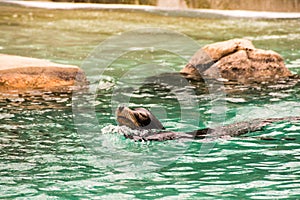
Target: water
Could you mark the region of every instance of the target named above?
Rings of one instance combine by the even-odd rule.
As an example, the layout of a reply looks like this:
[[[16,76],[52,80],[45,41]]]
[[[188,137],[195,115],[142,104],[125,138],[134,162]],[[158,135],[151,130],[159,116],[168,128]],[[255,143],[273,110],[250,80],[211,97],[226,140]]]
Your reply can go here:
[[[127,69],[154,61],[160,64],[164,63],[175,71],[181,70],[186,61],[163,51],[134,51],[119,58],[108,68],[97,92],[97,98],[92,102],[95,107],[96,118],[99,123],[99,132],[95,133],[91,129],[92,139],[88,141],[74,120],[72,105],[72,94],[32,91],[21,95],[15,94],[1,94],[0,122],[0,198],[33,199],[224,199],[300,199],[300,179],[299,122],[282,122],[273,124],[258,132],[243,137],[202,142],[171,141],[147,143],[136,143],[125,139],[118,132],[112,109],[116,102],[111,102],[112,94],[116,86],[122,89],[130,79],[120,79]],[[109,11],[89,10],[61,11],[24,8],[1,4],[0,21],[0,52],[47,59],[63,63],[80,65],[98,44],[112,35],[137,28],[152,27],[165,28],[183,33],[194,39],[201,45],[238,37],[251,38],[257,47],[274,50],[283,55],[287,64],[294,73],[299,72],[300,45],[298,39],[300,35],[299,20],[273,20],[217,19],[170,17],[153,15],[145,13],[127,13],[123,11]],[[137,90],[122,94],[124,99],[133,93],[130,103],[132,107],[144,106],[159,114],[159,118],[169,130],[192,130],[194,126],[203,127],[213,125],[218,114],[212,103],[210,96],[194,86],[190,86],[177,92],[191,91],[187,95],[192,96],[199,107],[192,112],[202,116],[198,122],[193,121],[193,117],[181,119],[181,113],[189,111],[189,107],[181,106],[177,96],[170,92],[171,88],[165,88],[146,85]],[[225,109],[223,115],[225,124],[256,118],[299,115],[300,106],[299,99],[300,91],[298,86],[280,90],[272,88],[257,90],[248,89],[244,92],[228,93],[221,102]],[[142,73],[137,73],[132,82],[137,85],[143,85]],[[264,141],[254,138],[261,135],[279,138],[273,141]],[[297,138],[293,141],[279,140],[284,136]],[[88,77],[92,80],[97,80],[97,74]],[[94,69],[85,69],[92,73]]]

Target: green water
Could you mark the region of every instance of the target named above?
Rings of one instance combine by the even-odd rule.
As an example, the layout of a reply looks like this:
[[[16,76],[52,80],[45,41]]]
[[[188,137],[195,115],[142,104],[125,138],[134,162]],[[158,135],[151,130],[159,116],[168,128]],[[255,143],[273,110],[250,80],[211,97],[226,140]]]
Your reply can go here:
[[[158,143],[136,143],[125,139],[118,132],[112,109],[115,103],[111,101],[115,87],[126,85],[128,79],[118,80],[124,76],[124,71],[143,64],[156,63],[165,63],[175,71],[180,70],[186,61],[164,51],[152,51],[144,50],[128,52],[115,60],[105,73],[105,83],[97,84],[99,75],[87,65],[83,66],[92,81],[99,87],[94,101],[96,118],[99,123],[99,134],[93,136],[90,141],[86,141],[86,135],[74,118],[74,107],[72,110],[72,95],[67,93],[56,93],[33,91],[21,95],[11,94],[1,94],[0,106],[0,198],[9,199],[193,199],[300,199],[300,122],[284,122],[273,124],[258,132],[249,134],[252,137],[222,138],[215,141],[170,141]],[[163,28],[185,34],[201,45],[238,37],[249,37],[257,47],[274,50],[282,54],[288,66],[296,74],[300,69],[300,42],[300,20],[292,20],[204,19],[160,16],[139,12],[82,10],[64,11],[33,9],[10,6],[1,3],[0,12],[0,53],[4,53],[41,58],[63,63],[80,65],[99,44],[110,36],[126,31],[149,27]],[[191,93],[186,96],[193,96],[198,108],[191,113],[190,119],[180,119],[182,112],[189,114],[189,107],[182,106],[176,95],[168,88],[153,86],[140,87],[138,91],[121,92],[122,96],[115,95],[117,102],[133,94],[128,105],[135,107],[142,105],[161,115],[160,119],[169,130],[188,130],[213,124],[218,115],[211,101],[211,97],[200,89],[190,85]],[[228,124],[238,121],[267,117],[295,116],[300,114],[300,89],[296,87],[279,90],[270,88],[259,91],[250,89],[245,92],[227,94],[223,102],[223,121],[217,122]],[[276,140],[266,141],[254,139],[257,135],[271,136],[275,138],[286,136],[297,138],[293,141]],[[140,85],[141,72],[134,74],[133,81],[136,85]],[[195,112],[201,115],[197,125],[192,119]],[[93,126],[92,121],[83,121],[87,127]]]

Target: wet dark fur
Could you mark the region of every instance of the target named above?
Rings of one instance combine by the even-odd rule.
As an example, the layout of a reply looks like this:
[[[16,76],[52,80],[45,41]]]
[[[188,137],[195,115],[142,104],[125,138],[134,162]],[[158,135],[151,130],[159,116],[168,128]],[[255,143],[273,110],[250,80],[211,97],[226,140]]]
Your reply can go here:
[[[145,133],[140,135],[124,134],[125,137],[137,141],[159,141],[181,139],[203,139],[209,137],[214,137],[231,136],[233,137],[261,130],[266,126],[270,124],[275,122],[286,121],[296,121],[300,120],[300,117],[269,118],[267,119],[257,119],[247,122],[240,122],[225,126],[218,127],[214,129],[208,128],[198,130],[190,132],[178,132],[166,131],[162,130],[165,129],[156,117],[149,111],[143,108],[138,108],[134,110],[130,109],[126,107],[119,107],[116,112],[117,118],[119,125],[125,125],[129,124],[123,120],[123,118],[130,121],[129,127],[133,129],[146,130],[150,130]],[[130,116],[131,117],[126,119],[126,116]],[[264,138],[267,140],[272,138]]]

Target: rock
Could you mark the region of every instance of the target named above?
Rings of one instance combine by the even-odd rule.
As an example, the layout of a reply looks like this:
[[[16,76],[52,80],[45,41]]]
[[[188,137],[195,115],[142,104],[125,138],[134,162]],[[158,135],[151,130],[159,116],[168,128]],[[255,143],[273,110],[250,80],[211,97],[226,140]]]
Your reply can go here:
[[[79,84],[85,82],[85,77],[84,73],[80,68],[76,66],[59,64],[44,60],[33,58],[24,57],[12,55],[0,54],[0,90],[21,90],[44,89],[50,90],[57,89],[70,88],[70,86],[74,86],[77,80]]]
[[[276,52],[269,50],[256,49],[250,41],[245,39],[234,39],[205,46],[196,53],[185,67],[181,71],[182,74],[186,76],[186,78],[199,81],[207,78],[212,79],[220,79],[245,84],[249,83],[274,82],[280,79],[292,76],[292,74],[284,64],[283,58]]]

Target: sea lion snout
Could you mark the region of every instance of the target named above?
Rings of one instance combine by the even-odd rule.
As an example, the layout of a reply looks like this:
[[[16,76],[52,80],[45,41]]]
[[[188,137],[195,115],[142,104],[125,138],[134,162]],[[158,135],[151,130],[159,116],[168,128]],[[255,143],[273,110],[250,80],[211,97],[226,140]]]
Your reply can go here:
[[[116,110],[116,117],[117,121],[120,126],[126,126],[132,129],[136,129],[140,126],[132,110],[124,106],[119,106]]]

